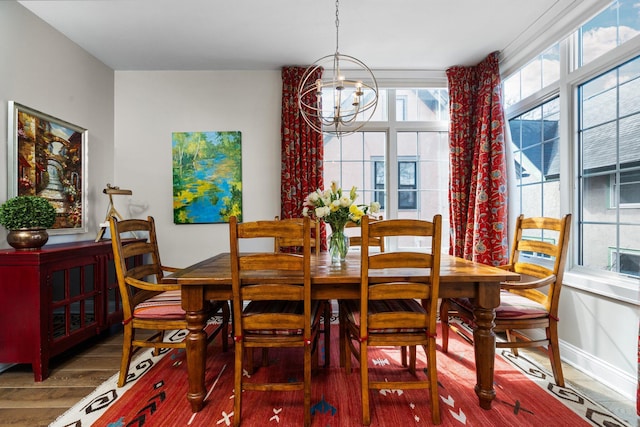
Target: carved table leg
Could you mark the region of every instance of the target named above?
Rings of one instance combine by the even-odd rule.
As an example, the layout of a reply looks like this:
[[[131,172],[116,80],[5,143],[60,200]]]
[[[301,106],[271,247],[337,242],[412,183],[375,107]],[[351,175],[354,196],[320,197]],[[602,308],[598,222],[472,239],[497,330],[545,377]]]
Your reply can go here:
[[[480,285],[478,296],[475,300],[474,313],[476,327],[474,330],[474,347],[476,366],[477,383],[475,387],[475,391],[478,397],[481,408],[490,410],[492,402],[496,394],[493,387],[495,352],[495,347],[496,339],[493,331],[495,316],[495,309],[499,304],[499,294],[500,290],[499,283],[488,283]]]
[[[192,412],[196,412],[201,411],[206,392],[205,387],[205,373],[207,338],[206,333],[204,330],[208,314],[206,310],[203,291],[202,287],[196,286],[183,286],[182,293],[182,300],[183,308],[186,312],[187,328],[189,332],[186,338],[186,351],[189,389],[188,389],[187,398],[191,406]]]

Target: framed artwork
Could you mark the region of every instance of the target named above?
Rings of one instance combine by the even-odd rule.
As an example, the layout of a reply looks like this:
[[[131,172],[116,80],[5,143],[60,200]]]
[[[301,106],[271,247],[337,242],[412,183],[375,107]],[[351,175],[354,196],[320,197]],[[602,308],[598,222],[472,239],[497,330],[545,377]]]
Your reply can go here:
[[[85,217],[86,201],[87,130],[67,122],[9,100],[8,113],[8,139],[9,145],[8,154],[8,198],[20,195],[36,195],[48,199],[56,209],[56,220],[53,227],[47,231],[51,234],[83,233],[88,230]]]
[[[230,217],[235,215],[242,222],[242,186],[241,131],[211,131],[207,132],[176,132],[172,134],[173,199],[174,224],[228,223]]]

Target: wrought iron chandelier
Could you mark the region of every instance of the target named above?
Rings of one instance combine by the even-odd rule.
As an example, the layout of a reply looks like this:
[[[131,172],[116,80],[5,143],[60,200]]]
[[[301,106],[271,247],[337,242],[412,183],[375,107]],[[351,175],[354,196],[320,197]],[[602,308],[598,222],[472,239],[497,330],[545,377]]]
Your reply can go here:
[[[335,17],[336,35],[336,49],[334,54],[325,56],[319,59],[306,69],[299,86],[298,97],[298,105],[302,116],[306,123],[316,131],[341,137],[354,133],[363,127],[371,118],[376,108],[378,100],[378,88],[376,79],[369,67],[355,57],[339,53],[338,45],[339,39],[339,0],[336,0],[336,13]],[[322,105],[322,92],[330,96],[324,98],[332,105]],[[323,77],[315,78],[318,74],[318,69]]]

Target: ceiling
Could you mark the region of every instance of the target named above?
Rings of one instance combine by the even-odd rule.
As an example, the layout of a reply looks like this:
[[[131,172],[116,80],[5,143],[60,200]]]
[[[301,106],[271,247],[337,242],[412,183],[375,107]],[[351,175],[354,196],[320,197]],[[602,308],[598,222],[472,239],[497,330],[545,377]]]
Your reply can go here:
[[[25,7],[114,70],[276,70],[285,65],[306,65],[336,50],[336,17],[334,0],[236,0],[223,2],[218,0],[41,0],[18,1]],[[522,48],[584,0],[343,0],[339,6],[339,52],[356,57],[375,70],[443,70],[451,66],[476,64],[492,51]]]

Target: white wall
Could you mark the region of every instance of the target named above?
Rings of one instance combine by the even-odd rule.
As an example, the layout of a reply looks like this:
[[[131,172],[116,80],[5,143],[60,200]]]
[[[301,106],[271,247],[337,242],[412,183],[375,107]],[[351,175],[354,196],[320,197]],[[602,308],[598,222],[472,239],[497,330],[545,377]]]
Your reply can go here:
[[[280,71],[195,71],[191,72],[141,71],[117,71],[115,79],[115,185],[132,190],[131,201],[148,205],[148,209],[136,216],[143,217],[151,214],[156,221],[163,264],[181,267],[229,249],[228,224],[174,224],[172,205],[172,132],[205,131],[241,131],[242,140],[243,220],[272,218],[280,213],[280,129],[282,84]],[[119,212],[128,217],[128,210],[126,206]]]
[[[0,137],[3,142],[0,147],[0,201],[7,200],[7,133],[8,101],[14,101],[47,114],[88,129],[88,172],[85,178],[88,182],[87,203],[87,233],[50,236],[50,243],[95,238],[98,223],[104,218],[107,203],[102,191],[106,183],[112,181],[113,171],[114,89],[114,72],[17,3],[1,1],[0,6],[0,51],[3,57],[0,69]],[[7,248],[5,229],[0,227],[0,247]]]

